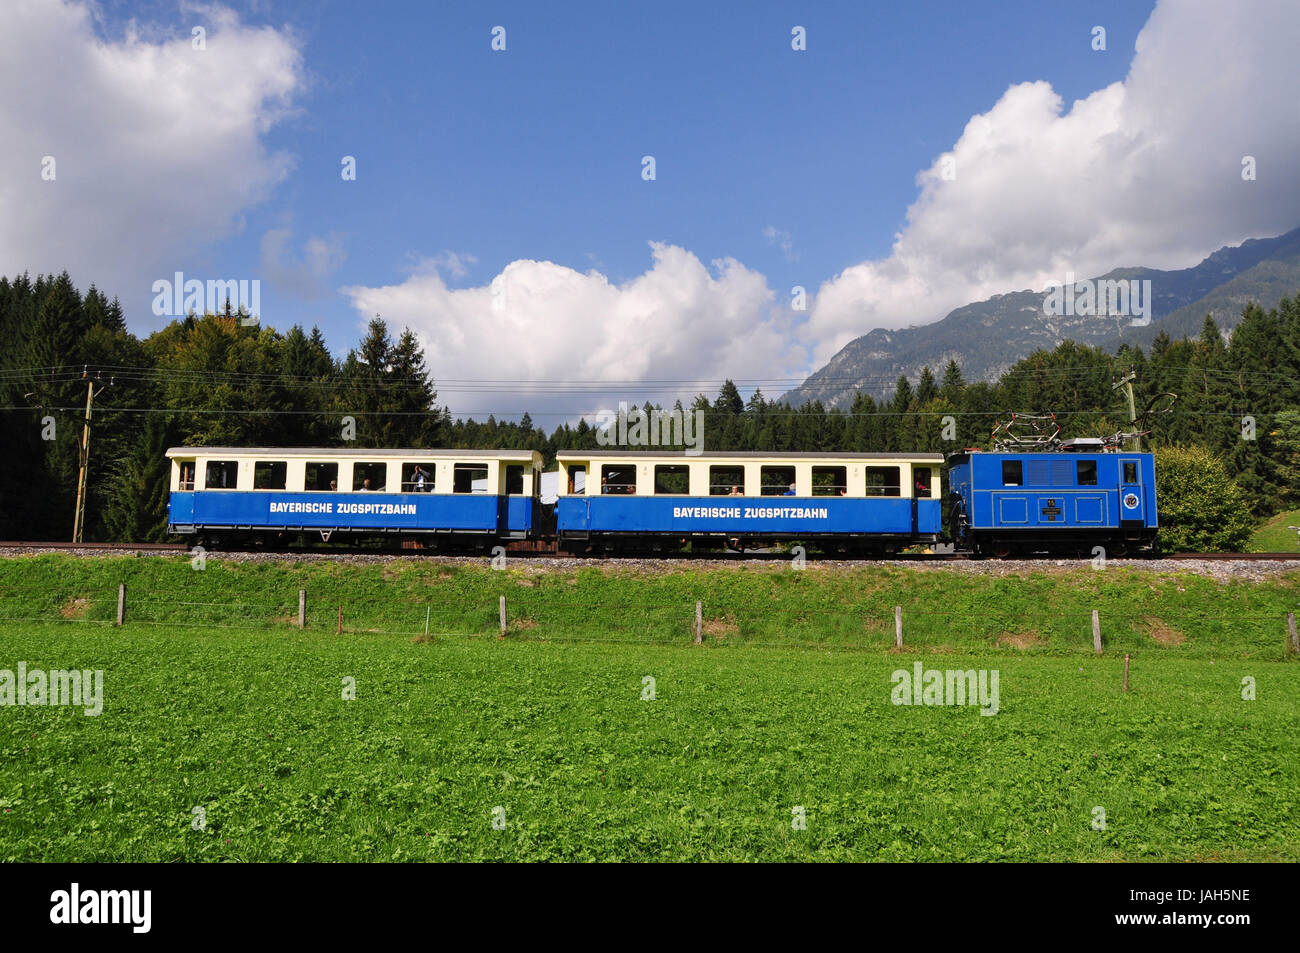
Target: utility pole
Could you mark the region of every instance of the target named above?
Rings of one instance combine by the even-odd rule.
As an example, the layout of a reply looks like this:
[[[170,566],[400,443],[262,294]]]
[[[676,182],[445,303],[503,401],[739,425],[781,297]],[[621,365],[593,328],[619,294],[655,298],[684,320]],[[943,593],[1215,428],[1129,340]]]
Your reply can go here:
[[[89,456],[89,445],[93,398],[95,392],[93,380],[87,380],[87,396],[82,438],[80,443],[78,487],[77,493],[73,535],[73,543],[82,542],[84,526],[84,514],[86,502],[86,487]]]
[[[1129,426],[1133,427],[1136,422],[1136,413],[1133,383],[1136,379],[1136,373],[1130,369],[1120,380],[1113,385],[1113,390],[1122,389],[1126,397],[1129,414]],[[1127,450],[1140,450],[1140,437],[1132,437],[1128,442]]]

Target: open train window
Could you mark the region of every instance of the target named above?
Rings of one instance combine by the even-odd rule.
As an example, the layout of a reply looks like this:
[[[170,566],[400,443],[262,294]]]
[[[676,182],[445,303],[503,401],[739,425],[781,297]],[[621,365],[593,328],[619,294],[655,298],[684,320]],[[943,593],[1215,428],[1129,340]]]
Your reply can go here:
[[[287,474],[287,463],[280,461],[255,461],[254,466],[254,475],[253,488],[260,490],[284,490],[286,486]]]
[[[178,489],[181,491],[191,491],[195,489],[195,480],[196,466],[194,460],[188,460],[184,461],[179,461],[179,474]]]
[[[930,467],[915,467],[913,471],[915,497],[920,498],[927,499],[931,497],[932,471]]]
[[[901,468],[896,466],[892,467],[866,467],[866,495],[873,497],[899,497],[901,493]]]
[[[744,471],[743,466],[714,465],[709,467],[709,494],[714,496],[721,495],[744,495],[745,490]]]
[[[305,467],[305,476],[304,487],[306,491],[338,491],[338,462],[308,462]]]
[[[654,466],[654,491],[656,495],[687,495],[689,488],[689,467],[685,465],[671,465],[662,464]]]
[[[580,495],[585,494],[586,486],[586,466],[583,464],[575,464],[568,467],[568,483],[567,492],[571,495]]]
[[[812,495],[817,496],[841,496],[847,494],[847,468],[842,466],[829,466],[819,467],[813,466],[812,471]]]
[[[207,461],[205,469],[205,484],[207,489],[237,489],[238,461]]]
[[[1002,481],[1004,485],[1011,486],[1019,486],[1023,484],[1023,470],[1022,461],[1018,460],[1002,460]]]
[[[795,495],[795,468],[791,466],[761,466],[760,471],[761,496]]]
[[[401,490],[406,493],[419,492],[429,492],[434,490],[436,465],[430,462],[404,462],[401,468]]]
[[[455,464],[453,468],[453,492],[458,494],[487,493],[488,467],[484,464]]]
[[[522,495],[524,492],[524,467],[521,465],[507,465],[505,475],[505,491],[507,495]]]
[[[387,463],[355,463],[353,467],[353,490],[364,491],[381,491],[385,490]]]
[[[1076,473],[1078,486],[1093,486],[1097,485],[1097,465],[1095,460],[1081,460],[1076,462]]]
[[[601,469],[601,494],[635,494],[636,490],[635,466],[631,464],[621,464],[619,465],[603,465]]]

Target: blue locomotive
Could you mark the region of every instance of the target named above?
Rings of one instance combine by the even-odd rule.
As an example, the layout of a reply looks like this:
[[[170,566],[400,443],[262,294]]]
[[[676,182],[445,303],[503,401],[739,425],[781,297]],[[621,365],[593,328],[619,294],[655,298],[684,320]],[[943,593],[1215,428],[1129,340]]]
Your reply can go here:
[[[947,512],[956,548],[987,555],[1045,552],[1086,554],[1099,545],[1110,555],[1151,550],[1158,528],[1153,454],[1108,450],[1101,439],[1084,438],[1062,441],[1054,452],[970,451],[949,456]]]

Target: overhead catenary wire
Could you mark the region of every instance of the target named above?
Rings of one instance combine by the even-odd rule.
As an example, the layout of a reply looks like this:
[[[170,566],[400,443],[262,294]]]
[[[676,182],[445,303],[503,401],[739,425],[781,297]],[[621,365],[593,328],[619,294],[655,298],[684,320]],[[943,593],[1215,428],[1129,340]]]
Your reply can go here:
[[[531,391],[537,393],[606,393],[612,389],[625,388],[645,393],[720,388],[729,381],[739,389],[778,387],[793,389],[808,383],[820,386],[845,385],[861,388],[873,384],[892,387],[901,375],[848,375],[778,378],[701,378],[590,379],[430,378],[431,385],[440,390],[449,390],[459,393],[483,393]],[[0,369],[0,382],[67,383],[92,375],[110,375],[124,381],[183,384],[221,382],[239,387],[258,383],[331,387],[345,385],[362,390],[404,389],[410,385],[406,379],[386,380],[338,374],[314,375],[221,371],[202,369],[139,367],[111,365],[68,366]],[[1300,384],[1300,376],[1283,371],[1252,371],[1246,374],[1231,368],[1211,368],[1194,365],[1181,365],[1161,369],[1164,374],[1193,373],[1226,381],[1265,380]],[[1022,378],[1062,381],[1108,378],[1110,371],[1106,367],[1010,368],[1006,373]]]

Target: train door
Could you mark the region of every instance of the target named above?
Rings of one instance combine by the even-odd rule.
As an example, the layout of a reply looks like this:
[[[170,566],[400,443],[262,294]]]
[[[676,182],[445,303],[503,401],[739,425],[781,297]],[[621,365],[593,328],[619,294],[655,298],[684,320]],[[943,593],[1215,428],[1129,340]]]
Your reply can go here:
[[[924,525],[926,522],[925,505],[921,500],[928,500],[931,496],[932,469],[928,467],[917,467],[913,466],[912,473],[911,533],[914,535],[926,532]]]
[[[1140,460],[1121,458],[1119,462],[1120,476],[1119,488],[1120,516],[1120,525],[1124,527],[1133,526],[1140,526],[1144,524],[1145,505],[1145,494],[1141,479]]]

